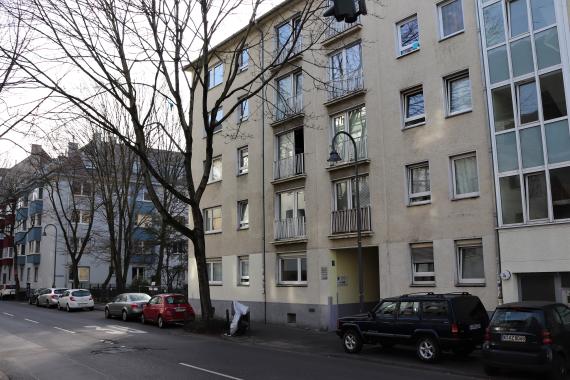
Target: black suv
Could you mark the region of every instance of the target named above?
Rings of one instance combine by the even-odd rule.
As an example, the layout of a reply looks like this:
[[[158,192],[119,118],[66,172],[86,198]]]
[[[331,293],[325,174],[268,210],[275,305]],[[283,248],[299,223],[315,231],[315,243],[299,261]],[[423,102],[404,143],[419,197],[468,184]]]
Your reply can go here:
[[[483,343],[485,330],[489,322],[488,314],[479,298],[468,293],[453,293],[445,294],[423,293],[416,293],[393,298],[383,299],[369,314],[342,318],[337,321],[337,333],[342,339],[345,351],[351,353],[358,353],[364,344],[380,344],[385,347],[390,347],[396,344],[415,345],[419,359],[426,362],[435,362],[440,358],[442,350],[452,349],[457,355],[469,355],[479,345]]]
[[[527,301],[498,306],[487,330],[483,347],[483,355],[486,374],[494,374],[501,368],[547,373],[551,378],[560,379],[566,377],[570,355],[570,309],[565,305],[552,302]]]

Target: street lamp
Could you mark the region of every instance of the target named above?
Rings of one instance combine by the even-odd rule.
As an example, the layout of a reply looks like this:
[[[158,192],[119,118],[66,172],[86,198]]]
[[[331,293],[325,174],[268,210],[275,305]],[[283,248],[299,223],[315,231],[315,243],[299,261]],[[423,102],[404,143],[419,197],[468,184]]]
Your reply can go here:
[[[344,131],[338,131],[332,139],[332,146],[329,158],[327,161],[334,163],[342,161],[342,156],[337,152],[335,143],[338,136],[341,135],[346,135],[352,143],[354,148],[354,161],[355,175],[356,195],[357,229],[357,245],[358,267],[359,302],[360,313],[364,313],[364,293],[363,270],[362,241],[362,224],[361,217],[359,179],[358,156],[357,145],[355,139],[348,133]]]
[[[57,239],[58,231],[57,227],[53,224],[52,225],[51,223],[44,226],[43,233],[43,237],[47,236],[46,231],[47,227],[53,227],[55,231],[54,250],[54,258],[53,277],[52,288],[55,288],[56,284],[56,273],[57,253]]]

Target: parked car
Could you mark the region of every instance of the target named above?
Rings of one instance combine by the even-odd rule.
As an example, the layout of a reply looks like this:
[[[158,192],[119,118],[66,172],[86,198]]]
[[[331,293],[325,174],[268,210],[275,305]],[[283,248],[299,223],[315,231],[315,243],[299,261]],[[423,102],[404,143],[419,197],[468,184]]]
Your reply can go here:
[[[341,337],[345,351],[349,353],[358,353],[362,348],[363,344],[380,344],[385,347],[390,347],[396,344],[414,345],[419,359],[425,362],[434,362],[440,359],[442,350],[450,350],[459,355],[469,355],[475,348],[483,343],[485,330],[489,322],[488,315],[483,305],[478,297],[465,293],[436,294],[431,293],[416,293],[382,300],[369,314],[359,315],[339,319],[337,323],[337,334]]]
[[[68,289],[64,288],[47,288],[41,290],[37,296],[35,302],[36,306],[44,306],[49,308],[52,307],[56,307],[59,297]]]
[[[117,296],[113,301],[106,304],[105,309],[105,318],[111,318],[117,316],[121,316],[122,320],[126,321],[130,318],[140,318],[142,313],[143,307],[151,298],[149,295],[142,293],[125,293]]]
[[[58,299],[57,306],[59,311],[64,309],[69,312],[75,309],[85,309],[94,310],[94,302],[91,294],[89,290],[81,289],[69,289],[64,292]]]
[[[41,288],[32,290],[31,291],[28,299],[28,303],[31,305],[35,304],[38,296],[45,288]]]
[[[153,297],[143,306],[141,321],[144,324],[148,322],[157,323],[159,328],[163,328],[168,324],[180,322],[184,323],[195,319],[195,312],[185,296],[181,294],[161,294]]]
[[[4,285],[0,285],[0,299],[12,298],[15,297],[16,289],[15,285],[11,285],[3,284]]]
[[[566,305],[550,302],[527,301],[523,302],[505,304],[497,307],[486,333],[485,342],[483,346],[483,354],[485,373],[494,374],[500,369],[512,369],[545,373],[554,379],[562,379],[567,375],[570,356],[570,310]]]

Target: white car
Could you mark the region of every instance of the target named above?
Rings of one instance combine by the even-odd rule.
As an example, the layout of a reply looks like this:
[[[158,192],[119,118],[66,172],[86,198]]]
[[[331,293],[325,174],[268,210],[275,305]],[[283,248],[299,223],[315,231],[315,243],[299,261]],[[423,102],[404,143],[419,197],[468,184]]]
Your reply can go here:
[[[87,308],[92,311],[94,308],[94,301],[91,294],[89,290],[83,289],[68,289],[59,297],[58,301],[57,306],[60,311],[64,309],[69,312],[75,309],[83,309]]]

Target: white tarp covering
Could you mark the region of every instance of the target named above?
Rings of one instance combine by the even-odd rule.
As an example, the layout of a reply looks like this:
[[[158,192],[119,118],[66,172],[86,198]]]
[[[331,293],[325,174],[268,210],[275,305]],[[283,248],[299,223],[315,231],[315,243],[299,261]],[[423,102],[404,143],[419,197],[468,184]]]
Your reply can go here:
[[[236,301],[233,301],[234,316],[230,325],[230,335],[234,336],[238,329],[238,324],[241,317],[246,315],[248,313],[249,309],[248,307]]]

